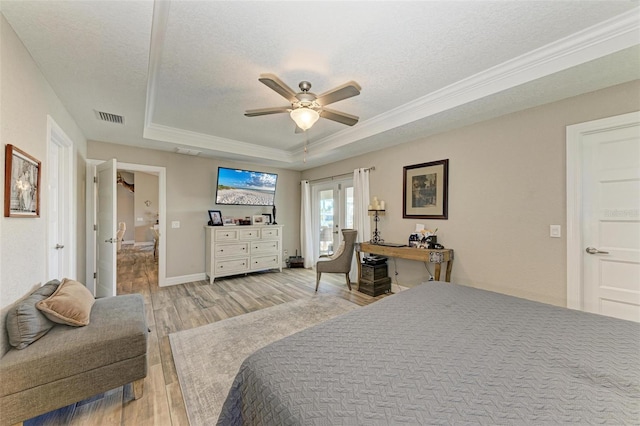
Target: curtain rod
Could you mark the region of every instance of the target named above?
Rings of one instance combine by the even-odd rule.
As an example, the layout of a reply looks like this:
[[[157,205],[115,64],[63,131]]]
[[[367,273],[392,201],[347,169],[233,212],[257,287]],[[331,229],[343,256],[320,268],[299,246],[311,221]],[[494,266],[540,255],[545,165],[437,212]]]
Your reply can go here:
[[[315,183],[320,181],[329,180],[333,180],[337,178],[352,176],[354,174],[352,173],[343,173],[343,174],[326,177],[312,180],[306,180],[310,183]],[[368,168],[365,168],[365,170],[370,171],[375,171],[375,166],[372,166]]]

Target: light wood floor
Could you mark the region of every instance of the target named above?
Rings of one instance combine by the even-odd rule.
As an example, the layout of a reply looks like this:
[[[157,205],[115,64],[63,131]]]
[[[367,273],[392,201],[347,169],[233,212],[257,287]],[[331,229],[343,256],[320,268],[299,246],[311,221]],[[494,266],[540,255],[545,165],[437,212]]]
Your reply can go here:
[[[130,384],[27,421],[24,425],[188,425],[182,396],[175,369],[168,334],[200,326],[227,318],[306,297],[315,292],[315,271],[302,269],[283,269],[282,273],[270,272],[218,279],[211,286],[207,280],[160,288],[157,283],[157,265],[150,250],[126,248],[118,255],[118,294],[141,293],[144,297],[148,324],[150,328],[148,354],[148,374],[145,380],[143,398],[134,401]],[[323,274],[318,293],[336,295],[359,305],[366,305],[381,298],[372,298],[356,291],[357,285],[349,293],[342,274]]]

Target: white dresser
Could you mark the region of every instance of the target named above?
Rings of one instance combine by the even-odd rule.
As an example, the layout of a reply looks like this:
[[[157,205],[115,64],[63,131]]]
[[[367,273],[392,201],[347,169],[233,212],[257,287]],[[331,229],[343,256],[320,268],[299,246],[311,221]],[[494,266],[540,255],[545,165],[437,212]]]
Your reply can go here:
[[[216,277],[220,277],[251,272],[277,268],[282,272],[281,252],[282,248],[282,225],[263,225],[259,226],[205,226],[205,240],[206,272],[211,284]]]

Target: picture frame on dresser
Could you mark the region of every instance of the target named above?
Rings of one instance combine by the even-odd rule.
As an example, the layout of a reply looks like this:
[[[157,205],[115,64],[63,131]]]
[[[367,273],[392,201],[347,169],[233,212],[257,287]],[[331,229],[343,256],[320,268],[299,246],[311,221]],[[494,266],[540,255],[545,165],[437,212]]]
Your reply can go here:
[[[448,171],[449,159],[442,160],[407,166],[403,167],[403,218],[428,219],[448,219]]]
[[[262,216],[264,216],[264,224],[268,224],[267,225],[272,223],[272,215],[269,213],[263,213]]]
[[[209,218],[208,226],[222,226],[223,224],[222,215],[220,210],[208,210]]]
[[[266,218],[262,215],[253,215],[252,220],[252,225],[262,225],[266,224]]]

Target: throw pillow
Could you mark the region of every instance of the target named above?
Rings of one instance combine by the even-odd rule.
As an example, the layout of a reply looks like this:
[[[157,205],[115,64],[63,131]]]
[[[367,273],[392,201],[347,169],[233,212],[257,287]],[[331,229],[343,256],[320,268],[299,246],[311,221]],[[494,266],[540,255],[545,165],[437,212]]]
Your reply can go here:
[[[93,296],[89,290],[82,284],[76,281],[65,278],[54,293],[48,298],[37,303],[36,306],[50,320],[57,323],[73,326],[84,326],[89,324],[91,309],[95,301]]]
[[[45,299],[53,294],[60,284],[59,280],[52,280],[34,291],[24,299],[16,303],[7,313],[6,322],[7,332],[10,344],[17,349],[23,349],[43,336],[52,328],[56,325],[51,321],[36,308],[36,303]]]

